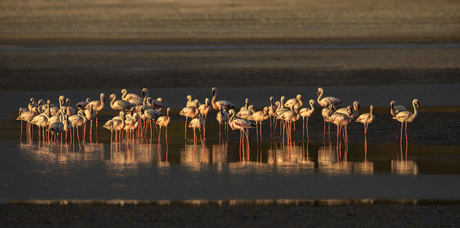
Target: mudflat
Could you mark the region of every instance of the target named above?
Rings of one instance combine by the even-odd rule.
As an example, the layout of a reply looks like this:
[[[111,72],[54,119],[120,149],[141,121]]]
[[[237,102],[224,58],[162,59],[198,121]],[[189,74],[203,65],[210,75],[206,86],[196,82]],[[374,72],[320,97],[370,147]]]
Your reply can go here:
[[[446,84],[459,83],[460,56],[458,47],[400,47],[350,48],[346,45],[381,44],[450,44],[457,42],[460,36],[460,5],[453,1],[428,1],[414,0],[401,2],[396,0],[376,1],[338,1],[334,0],[318,1],[243,1],[219,2],[206,0],[190,1],[82,1],[1,1],[0,6],[2,21],[0,28],[0,73],[2,80],[0,91],[88,90],[130,88],[161,88],[224,87],[362,85],[421,84]],[[314,46],[323,44],[340,46],[320,49],[301,48],[306,45]],[[168,46],[173,48],[166,50],[142,49],[142,45],[161,47]],[[199,46],[194,50],[187,50],[187,46]],[[232,49],[228,45],[247,48]],[[287,45],[291,48],[272,48]],[[32,50],[27,47],[39,47]]]

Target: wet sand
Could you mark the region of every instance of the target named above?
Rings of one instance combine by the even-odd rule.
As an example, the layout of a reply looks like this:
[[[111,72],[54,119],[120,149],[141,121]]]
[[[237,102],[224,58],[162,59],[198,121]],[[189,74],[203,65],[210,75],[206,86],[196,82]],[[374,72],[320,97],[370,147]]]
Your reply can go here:
[[[91,207],[83,206],[44,206],[0,205],[0,223],[3,227],[24,226],[43,227],[43,226],[76,227],[99,226],[118,227],[131,226],[150,226],[169,227],[174,226],[185,227],[233,227],[237,226],[250,227],[258,226],[271,227],[322,227],[458,227],[460,205],[360,205],[325,207],[303,206],[149,206],[95,206]]]

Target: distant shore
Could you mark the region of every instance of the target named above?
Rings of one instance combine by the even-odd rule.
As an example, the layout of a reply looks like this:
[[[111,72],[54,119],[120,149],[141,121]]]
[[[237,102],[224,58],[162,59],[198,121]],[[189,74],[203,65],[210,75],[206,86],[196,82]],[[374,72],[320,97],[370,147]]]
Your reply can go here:
[[[330,0],[321,1],[309,0],[279,0],[264,2],[253,0],[224,2],[208,0],[186,1],[171,0],[155,1],[134,0],[130,1],[108,1],[96,2],[88,0],[74,1],[51,1],[47,0],[27,1],[4,0],[0,2],[0,13],[2,20],[0,27],[0,43],[66,42],[75,43],[97,42],[102,43],[119,42],[218,43],[253,42],[318,42],[322,43],[341,42],[458,42],[460,38],[460,5],[456,1],[442,0],[436,1],[414,0],[405,1],[389,0],[382,1],[376,0],[365,1],[355,0],[346,1]]]

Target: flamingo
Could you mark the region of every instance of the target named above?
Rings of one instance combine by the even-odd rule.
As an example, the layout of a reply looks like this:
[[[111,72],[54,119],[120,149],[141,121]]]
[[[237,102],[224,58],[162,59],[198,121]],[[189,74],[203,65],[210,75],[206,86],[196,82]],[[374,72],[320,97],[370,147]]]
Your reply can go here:
[[[341,132],[341,127],[344,126],[344,130],[345,130],[344,134],[345,138],[344,139],[346,144],[348,144],[348,138],[347,129],[347,125],[353,120],[351,117],[352,113],[352,109],[351,106],[348,106],[347,109],[348,110],[347,114],[339,113],[333,113],[329,118],[328,116],[329,121],[336,125],[337,125],[337,141],[339,141],[339,137]]]
[[[223,106],[225,111],[237,107],[231,102],[226,100],[222,100],[216,101],[217,93],[217,89],[218,88],[214,87],[212,89],[212,95],[213,97],[211,102],[214,109],[216,110],[220,110],[220,106]]]
[[[400,105],[396,105],[396,102],[395,101],[391,101],[390,104],[391,109],[390,112],[393,118],[394,117],[398,114],[398,113],[403,111],[407,111],[407,109],[405,107]],[[398,129],[398,121],[396,121],[396,129]],[[396,139],[397,137],[399,135],[396,135]]]
[[[333,114],[332,111],[332,105],[328,100],[327,104],[328,103],[327,107],[322,109],[322,113],[324,124],[323,141],[325,140],[325,136],[326,122],[329,122],[329,141],[330,139],[330,122],[328,118]]]
[[[78,128],[85,125],[87,122],[87,118],[85,117],[84,110],[79,110],[77,113],[77,115],[74,115],[70,116],[68,120],[69,120],[74,128],[76,127],[77,131],[77,136],[80,144],[79,132]],[[85,139],[85,133],[84,131],[83,139]],[[75,131],[74,129],[73,132]],[[81,150],[81,145],[80,148]]]
[[[299,105],[295,105],[293,109],[294,110],[290,110],[282,112],[281,114],[277,116],[277,119],[283,120],[288,123],[288,126],[286,126],[286,123],[284,128],[285,128],[288,135],[288,143],[289,141],[290,143],[292,134],[291,129],[291,123],[293,120],[294,122],[296,117],[299,113],[300,108]],[[284,135],[283,137],[283,142],[284,140]]]
[[[229,122],[229,125],[232,130],[240,130],[240,145],[243,145],[244,143],[244,135],[246,135],[246,139],[248,152],[249,152],[249,140],[248,135],[245,131],[247,129],[256,127],[254,123],[248,120],[239,118],[235,118],[235,113],[233,109],[232,108],[229,112],[230,118],[228,122]],[[249,157],[249,153],[248,154],[248,159]]]
[[[259,111],[255,112],[252,116],[252,120],[256,122],[256,131],[259,135],[259,132],[260,131],[260,140],[262,143],[262,125],[263,121],[268,119],[270,117],[268,113],[269,109],[268,107],[264,107],[263,111]],[[258,123],[260,129],[259,131],[258,131],[257,127]],[[258,138],[259,140],[259,137]]]
[[[142,99],[142,97],[141,96],[137,94],[131,93],[128,94],[126,89],[122,89],[121,92],[122,96],[122,100],[130,102],[129,101],[132,99]]]
[[[116,96],[115,94],[111,94],[110,97],[110,105],[113,110],[129,110],[132,106],[133,108],[133,104],[130,103],[124,100],[116,100]]]
[[[373,107],[371,104],[370,109],[370,113],[365,113],[360,115],[356,120],[356,122],[360,122],[364,124],[365,146],[365,158],[367,161],[367,136],[368,124],[372,123],[375,118],[374,113]]]
[[[186,107],[182,109],[179,114],[186,117],[185,126],[185,141],[186,139],[186,133],[188,117],[192,118],[192,119],[198,116],[199,114],[199,110],[196,108],[190,107]]]
[[[303,99],[301,94],[299,94],[295,97],[297,98],[292,98],[285,102],[284,106],[291,109],[292,110],[295,105],[299,105],[299,107],[302,107],[303,105]]]
[[[71,116],[75,114],[75,109],[72,107],[70,107],[70,99],[68,98],[67,97],[66,102],[67,113],[70,117]]]
[[[116,118],[114,118],[106,122],[103,127],[111,131],[111,142],[112,144],[112,139],[113,131],[115,131],[117,136],[117,132],[123,130],[125,126],[124,116],[124,112],[120,112],[119,116]]]
[[[33,107],[31,111],[24,111],[24,109],[20,108],[20,113],[16,120],[21,120],[21,140],[22,138],[22,121],[26,121],[27,122],[26,127],[26,129],[28,132],[29,135],[31,131],[31,122],[38,113],[38,109],[37,107]]]
[[[310,108],[302,108],[299,112],[300,116],[302,116],[303,120],[303,138],[304,140],[305,125],[307,129],[307,140],[309,140],[308,125],[308,118],[312,115],[315,110],[315,101],[312,99],[309,100]],[[305,117],[307,120],[306,126],[305,123]]]
[[[236,115],[237,117],[249,120],[251,120],[251,117],[253,113],[249,108],[249,100],[247,97],[245,100],[245,107],[244,105]]]
[[[35,106],[38,110],[38,104],[36,103],[35,102],[34,98],[30,98],[30,101],[28,106],[28,110],[31,111],[32,111],[32,110]]]
[[[278,106],[276,105],[275,105],[273,96],[271,96],[270,99],[270,104],[268,113],[270,116],[270,133],[273,134],[274,134],[273,130],[273,126],[274,124],[272,120],[272,117],[276,122],[276,110]]]
[[[91,102],[90,98],[87,98],[86,101],[81,101],[76,104],[76,107],[81,110],[84,110],[87,105],[87,104]]]
[[[35,116],[30,123],[33,124],[37,125],[38,129],[38,138],[40,135],[40,129],[42,129],[42,135],[43,141],[45,140],[44,137],[44,128],[48,126],[48,120],[51,116],[48,111],[47,111]]]
[[[96,129],[98,125],[98,112],[102,111],[104,109],[105,105],[105,95],[106,94],[102,93],[100,95],[100,100],[91,101],[86,107],[87,108],[89,108],[89,105],[92,105],[93,108],[96,113]]]
[[[209,98],[206,98],[205,101],[205,103],[200,105],[198,108],[201,115],[205,117],[205,123],[206,121],[208,113],[209,115],[210,109],[209,102]]]
[[[50,125],[47,131],[52,132],[54,136],[54,139],[56,142],[57,145],[57,137],[59,137],[59,134],[65,132],[64,129],[64,123],[57,121],[59,122],[55,122]],[[62,142],[62,138],[61,136],[61,140]],[[51,140],[50,143],[51,145]]]
[[[220,134],[222,130],[221,129],[221,125],[225,124],[227,123],[229,119],[228,115],[230,115],[224,110],[223,106],[220,106],[220,110],[217,114],[216,118],[219,123],[219,132]]]
[[[96,119],[97,113],[93,108],[93,103],[92,105],[91,103],[86,106],[90,108],[86,108],[84,111],[86,119],[90,121],[90,131],[89,135],[90,137],[90,141],[92,141],[92,121]],[[86,124],[85,127],[86,129]]]
[[[161,129],[161,127],[163,127],[167,130],[165,130],[165,135],[166,147],[167,145],[168,139],[168,135],[167,131],[168,127],[169,126],[171,121],[170,114],[170,108],[167,108],[167,115],[165,116],[161,116],[157,118],[156,124],[160,127],[158,137],[158,143],[160,143]]]
[[[375,118],[374,113],[373,107],[371,104],[370,109],[370,113],[366,113],[362,114],[357,118],[355,122],[359,122],[364,124],[364,134],[367,135],[368,124],[372,123]]]
[[[130,117],[126,117],[124,130],[125,130],[127,135],[126,138],[128,141],[128,135],[130,135],[131,139],[134,140],[134,136],[133,131],[138,127],[139,121],[138,123],[139,115],[136,113],[135,113]]]
[[[354,119],[356,119],[359,115],[359,109],[360,105],[358,101],[354,101],[353,103],[353,107],[352,111],[353,113],[351,117]],[[347,114],[347,108],[339,108],[341,109],[337,109],[336,112],[337,113]]]
[[[398,113],[403,111],[407,111],[407,110],[404,106],[398,105],[397,106],[395,101],[391,101],[390,104],[391,108],[390,112],[393,117],[395,117]]]
[[[166,107],[165,103],[164,105],[163,102],[163,101],[161,97],[158,97],[157,100],[153,100],[151,101],[151,105],[153,109],[157,109],[157,110],[161,111],[161,109]]]
[[[153,121],[155,125],[155,120],[164,115],[160,112],[154,109],[144,109],[143,107],[139,110],[137,110],[142,120],[150,122],[149,123],[150,130],[151,134],[151,138],[153,135],[153,130],[152,121]],[[147,129],[144,125],[144,129],[145,129],[144,135],[148,134],[147,133]],[[146,125],[146,122],[143,124]]]
[[[400,145],[402,145],[402,130],[404,126],[404,122],[406,126],[405,127],[406,143],[407,145],[407,123],[409,122],[413,122],[417,115],[418,114],[417,109],[420,105],[418,99],[414,99],[412,102],[413,107],[414,109],[414,113],[412,113],[408,111],[402,111],[397,114],[396,115],[396,116],[392,118],[395,119],[402,123],[401,130],[401,134]]]
[[[203,144],[203,139],[201,133],[201,129],[204,125],[205,123],[203,118],[201,117],[197,117],[193,119],[192,119],[190,123],[189,124],[189,128],[193,128],[194,132],[194,141],[195,143],[197,139],[196,135],[195,130],[197,127],[200,131],[200,139]]]
[[[187,100],[186,107],[191,107],[198,108],[200,105],[198,99],[192,100],[192,96],[191,95],[187,95]]]
[[[319,87],[317,90],[318,99],[317,100],[319,105],[321,105],[323,107],[327,107],[327,102],[329,101],[333,106],[334,107],[342,103],[343,102],[339,99],[335,97],[324,97],[323,99],[323,88]]]

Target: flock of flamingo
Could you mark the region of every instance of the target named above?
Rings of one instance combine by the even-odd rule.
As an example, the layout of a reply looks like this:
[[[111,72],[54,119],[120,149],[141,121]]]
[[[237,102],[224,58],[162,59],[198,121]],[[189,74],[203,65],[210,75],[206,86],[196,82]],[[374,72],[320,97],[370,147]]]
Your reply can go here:
[[[283,143],[292,144],[292,124],[302,117],[303,135],[304,140],[306,128],[306,139],[309,140],[308,125],[308,119],[315,111],[316,102],[312,99],[308,101],[309,107],[303,108],[303,97],[299,94],[294,98],[286,100],[283,95],[279,101],[274,102],[274,97],[270,97],[270,105],[257,112],[246,98],[245,105],[239,111],[235,112],[236,107],[232,102],[225,100],[217,100],[217,87],[211,89],[212,99],[206,98],[203,105],[197,100],[188,95],[186,106],[178,113],[185,118],[185,141],[187,134],[187,128],[193,128],[194,136],[194,142],[197,142],[196,129],[200,130],[200,139],[202,143],[206,136],[205,128],[207,116],[213,109],[218,111],[216,118],[219,123],[219,134],[227,134],[229,125],[232,130],[240,130],[240,149],[249,149],[249,128],[256,128],[257,141],[262,141],[262,123],[267,119],[270,123],[270,137],[274,136],[278,122]],[[96,129],[98,125],[98,112],[105,108],[105,95],[101,92],[99,100],[92,101],[88,99],[77,103],[73,109],[70,104],[70,99],[63,96],[59,96],[59,105],[54,105],[49,101],[39,100],[36,104],[34,98],[31,98],[27,108],[20,108],[17,120],[21,120],[21,141],[22,139],[22,120],[27,123],[26,130],[27,140],[31,141],[33,137],[32,125],[38,126],[38,141],[53,141],[58,141],[57,137],[61,134],[61,143],[65,134],[65,142],[74,140],[75,130],[80,145],[80,138],[79,127],[83,127],[83,144],[86,137],[86,124],[90,123],[89,137],[92,141],[92,126],[94,120]],[[110,107],[114,110],[120,110],[119,114],[106,122],[103,127],[111,131],[111,143],[115,131],[114,141],[119,142],[123,141],[123,131],[126,132],[125,140],[132,140],[136,137],[145,140],[150,132],[150,142],[155,132],[158,136],[158,143],[160,143],[161,128],[165,128],[165,139],[167,147],[168,136],[167,129],[171,122],[169,107],[165,115],[160,111],[166,107],[161,98],[153,99],[149,96],[149,89],[143,88],[140,95],[133,93],[128,93],[126,89],[121,90],[121,100],[117,100],[115,94],[110,94]],[[368,126],[375,119],[373,105],[369,106],[371,112],[359,115],[360,102],[356,101],[352,105],[344,108],[335,108],[343,102],[338,98],[330,96],[323,97],[323,88],[319,87],[317,91],[317,103],[323,107],[321,113],[324,120],[324,129],[323,140],[325,140],[326,132],[326,122],[335,124],[337,128],[337,143],[343,141],[347,146],[348,142],[347,125],[353,121],[364,124],[365,145],[367,145],[367,136]],[[415,119],[419,105],[419,101],[415,99],[411,102],[415,112],[410,112],[403,106],[397,106],[395,101],[390,102],[390,112],[394,119],[401,123],[400,143],[402,146],[403,130],[405,125],[406,145],[407,143],[407,124]],[[55,138],[50,138],[50,132]],[[187,118],[191,118],[189,124]],[[45,134],[45,128],[49,135]]]

